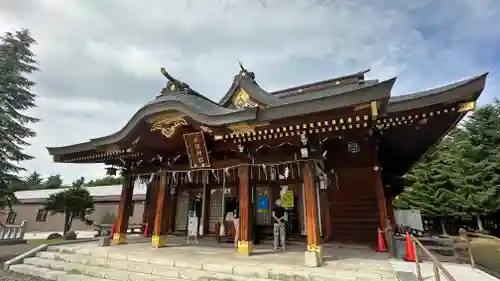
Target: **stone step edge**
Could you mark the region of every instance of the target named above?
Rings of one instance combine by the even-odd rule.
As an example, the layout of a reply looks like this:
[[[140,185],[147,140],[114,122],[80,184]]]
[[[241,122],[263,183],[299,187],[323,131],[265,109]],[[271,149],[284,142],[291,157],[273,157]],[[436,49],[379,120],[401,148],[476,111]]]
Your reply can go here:
[[[248,266],[240,265],[241,272],[235,272],[233,266],[231,272],[225,271],[224,270],[216,271],[216,268],[207,268],[205,264],[204,269],[184,267],[175,267],[163,264],[150,263],[146,263],[127,260],[126,262],[139,265],[142,264],[162,267],[177,271],[191,270],[202,271],[214,274],[223,274],[237,277],[241,277],[245,279],[250,278],[255,278],[263,280],[271,280],[282,279],[288,277],[299,278],[302,280],[318,280],[318,278],[322,280],[337,280],[341,276],[351,276],[363,278],[366,278],[366,273],[361,273],[340,269],[333,270],[329,269],[326,269],[322,272],[315,272],[299,271],[290,269],[274,270],[271,268],[265,271],[265,269],[258,272],[259,267],[253,266]],[[82,262],[83,259],[88,261],[92,258],[104,260],[105,263],[109,260],[116,262],[124,261],[123,260],[100,258],[96,256],[92,256],[57,252],[53,254],[65,255],[66,259],[55,259],[61,262],[79,264],[87,266],[92,266],[102,268],[108,268],[114,270],[123,270],[134,273],[152,274],[152,272],[137,271],[132,268],[127,267],[125,268],[118,266],[110,266],[96,263],[92,264]],[[393,275],[393,273],[381,272],[382,275]],[[39,257],[46,260],[54,260],[50,258]],[[78,257],[78,258],[72,260],[71,256]],[[257,269],[251,273],[252,269]],[[179,274],[177,277],[171,276],[174,278],[178,278]]]
[[[207,272],[202,272],[198,270],[190,269],[186,269],[198,277],[190,276],[187,278],[182,278],[182,274],[179,272],[178,277],[159,275],[150,273],[126,271],[110,268],[106,268],[103,271],[103,267],[81,264],[77,264],[83,268],[79,269],[71,266],[65,268],[65,265],[72,264],[64,261],[54,260],[48,260],[40,258],[28,258],[25,265],[36,268],[41,269],[40,272],[57,272],[61,275],[63,274],[82,275],[97,278],[105,278],[111,280],[121,281],[136,280],[158,280],[177,281],[194,280],[221,281],[226,281],[230,280],[239,281],[268,281],[271,279],[265,279],[253,277],[246,277],[220,273],[211,273],[211,275],[207,275]],[[37,264],[37,260],[49,261],[48,267]],[[116,276],[121,276],[126,278],[120,278]]]
[[[61,276],[67,275],[67,273],[63,271],[54,270],[49,268],[40,267],[35,265],[20,263],[22,264],[14,264],[10,266],[8,270],[11,271],[22,274],[39,277],[44,278],[50,280],[58,280],[62,279]]]
[[[247,267],[241,266],[239,267],[240,271],[234,271],[234,267],[231,267],[230,273],[227,269],[230,267],[226,267],[226,270],[217,270],[217,268],[211,268],[206,265],[205,264],[204,269],[184,267],[174,267],[169,265],[153,263],[143,263],[131,261],[125,261],[128,263],[124,268],[122,260],[100,258],[83,255],[62,253],[55,253],[53,258],[45,256],[44,252],[40,252],[37,256],[37,258],[51,262],[60,262],[70,264],[77,264],[85,266],[89,266],[102,268],[106,268],[114,270],[120,270],[135,273],[153,274],[154,268],[155,266],[160,267],[166,270],[171,270],[177,272],[177,276],[171,276],[174,278],[179,277],[180,272],[187,270],[192,270],[212,274],[221,274],[230,275],[246,279],[249,278],[254,278],[262,280],[272,280],[270,273],[270,269],[266,270],[259,269],[255,267],[252,267],[258,271],[253,271]],[[153,267],[151,271],[137,271],[141,264],[146,265],[150,265]],[[312,280],[308,275],[306,279]],[[92,263],[92,258],[97,259]],[[136,265],[131,268],[130,264]],[[64,257],[57,257],[57,255],[61,255]],[[113,261],[113,263],[108,263],[109,261]],[[99,263],[98,259],[102,260]]]
[[[221,264],[219,263],[198,263],[200,262],[190,263],[185,260],[172,258],[157,258],[157,260],[162,262],[151,262],[151,260],[138,258],[121,254],[110,254],[106,253],[92,254],[92,251],[87,249],[81,249],[69,248],[58,246],[49,246],[45,252],[55,252],[63,254],[68,254],[98,258],[109,259],[119,261],[125,261],[138,263],[159,265],[182,268],[202,270],[210,271],[213,267]],[[272,267],[268,267],[270,272],[272,270],[286,272],[292,271],[292,269],[284,268],[278,265]],[[311,268],[304,266],[295,266],[293,271],[309,272]],[[236,264],[235,266],[247,268],[262,268],[262,266],[249,265],[243,264]],[[320,267],[316,267],[315,270],[324,272],[318,272],[318,274],[328,274],[326,269]],[[227,270],[217,272],[223,273],[227,273]],[[203,266],[210,267],[210,269],[204,269]],[[221,263],[226,260],[221,259]],[[229,258],[226,262],[230,262]],[[238,273],[234,273],[232,274],[238,275]]]
[[[315,268],[315,269],[323,272],[310,272],[307,267],[302,270],[298,269],[280,268],[279,264],[274,267],[268,266],[257,266],[238,264],[230,267],[223,264],[201,263],[195,262],[191,264],[183,260],[157,258],[157,262],[151,262],[151,260],[140,260],[128,259],[128,256],[122,255],[92,255],[86,251],[75,251],[73,248],[68,251],[66,247],[66,250],[60,251],[51,250],[46,252],[55,252],[56,254],[69,255],[73,255],[81,259],[105,259],[106,265],[102,265],[94,264],[94,266],[117,269],[126,270],[133,272],[133,270],[107,266],[107,261],[110,260],[116,262],[125,261],[131,263],[164,266],[174,268],[181,270],[190,269],[205,271],[209,272],[229,274],[245,277],[251,277],[275,280],[277,275],[300,276],[304,279],[314,280],[314,277],[321,276],[325,278],[333,277],[332,270]],[[78,261],[68,261],[66,262],[82,263]],[[235,272],[235,268],[240,269]],[[351,273],[350,271],[346,271],[346,273]],[[264,270],[267,274],[263,274]]]

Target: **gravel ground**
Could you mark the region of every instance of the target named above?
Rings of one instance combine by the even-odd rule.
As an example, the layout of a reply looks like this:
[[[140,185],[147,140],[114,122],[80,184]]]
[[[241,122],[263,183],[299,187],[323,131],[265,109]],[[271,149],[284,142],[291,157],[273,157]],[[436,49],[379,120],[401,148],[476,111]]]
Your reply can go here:
[[[39,277],[35,277],[16,273],[12,272],[7,272],[3,270],[4,266],[4,262],[16,256],[33,248],[38,245],[19,244],[21,245],[16,245],[0,246],[0,281],[47,281],[47,280]]]

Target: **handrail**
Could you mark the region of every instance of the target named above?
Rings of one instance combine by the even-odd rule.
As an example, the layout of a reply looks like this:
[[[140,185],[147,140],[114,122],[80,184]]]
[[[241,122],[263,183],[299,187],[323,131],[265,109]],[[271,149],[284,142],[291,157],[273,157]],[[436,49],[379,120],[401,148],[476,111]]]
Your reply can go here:
[[[467,232],[468,235],[482,238],[491,239],[498,241],[500,241],[500,238],[499,238],[495,236],[484,234],[472,232]]]
[[[417,277],[419,281],[422,281],[423,279],[420,267],[417,248],[416,246],[420,247],[426,255],[430,258],[433,263],[434,272],[434,276],[436,281],[440,281],[439,269],[440,270],[441,270],[445,276],[449,281],[456,281],[452,275],[450,273],[441,263],[418,239],[412,235],[410,235],[412,241],[414,245],[415,255],[415,259],[417,271]]]

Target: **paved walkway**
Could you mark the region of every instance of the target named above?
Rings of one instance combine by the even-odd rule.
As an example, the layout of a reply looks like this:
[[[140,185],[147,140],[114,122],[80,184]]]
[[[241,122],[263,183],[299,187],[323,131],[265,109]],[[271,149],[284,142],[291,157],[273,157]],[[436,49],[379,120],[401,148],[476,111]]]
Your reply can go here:
[[[28,240],[45,239],[52,233],[58,233],[62,235],[62,232],[58,232],[56,231],[54,232],[29,232],[25,233],[24,239]],[[84,230],[80,231],[76,230],[77,236],[79,238],[93,238],[96,232],[94,231],[88,231]]]
[[[443,263],[443,265],[450,273],[454,277],[456,281],[498,281],[500,280],[478,269],[474,269],[467,265],[448,263]],[[398,260],[389,260],[395,271],[398,272],[413,273],[416,277],[416,268],[415,263],[411,263]],[[433,268],[432,263],[426,262],[420,263],[422,275],[424,280],[434,280]],[[441,280],[448,280],[441,272]],[[400,280],[405,281],[404,278]]]

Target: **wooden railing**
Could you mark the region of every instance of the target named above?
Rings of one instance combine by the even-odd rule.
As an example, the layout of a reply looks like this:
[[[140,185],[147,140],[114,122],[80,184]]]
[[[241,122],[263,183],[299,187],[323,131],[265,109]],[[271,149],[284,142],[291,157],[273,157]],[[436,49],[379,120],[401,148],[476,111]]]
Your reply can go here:
[[[448,281],[456,281],[450,273],[434,255],[415,237],[411,235],[411,239],[414,247],[415,253],[415,261],[418,281],[423,281],[422,273],[421,271],[418,252],[418,248],[422,249],[422,252],[426,254],[428,258],[432,261],[433,265],[434,279],[437,281],[441,281],[440,270]]]
[[[22,223],[18,225],[9,224],[0,226],[0,240],[23,240],[26,231],[27,223],[26,221],[22,221]]]

